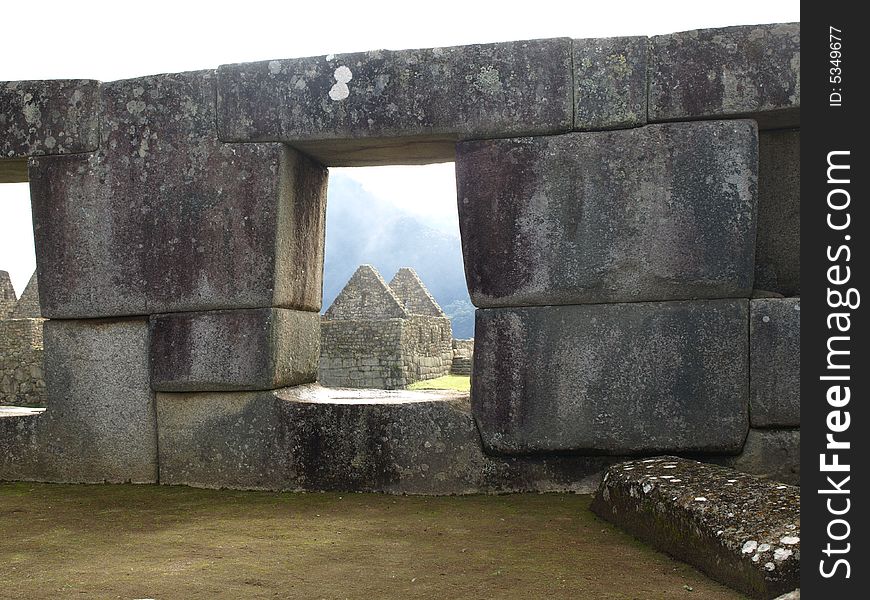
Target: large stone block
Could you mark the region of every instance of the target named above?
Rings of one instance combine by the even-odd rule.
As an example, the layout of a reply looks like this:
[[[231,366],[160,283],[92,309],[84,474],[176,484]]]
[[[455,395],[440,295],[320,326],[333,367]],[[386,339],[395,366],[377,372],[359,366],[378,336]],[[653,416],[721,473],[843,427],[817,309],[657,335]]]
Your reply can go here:
[[[99,82],[91,80],[37,80],[0,82],[0,159],[18,159],[33,156],[88,152],[96,149],[99,135],[98,124]]]
[[[703,118],[746,117],[756,119],[761,130],[800,126],[800,23],[784,24],[752,25],[690,31],[653,37],[651,41],[649,77],[649,121],[687,120]]]
[[[728,457],[717,457],[714,461],[738,470],[774,480],[795,485],[800,485],[800,429],[750,429],[742,451],[739,455]],[[711,460],[708,456],[705,460]]]
[[[784,130],[780,131],[762,131],[759,136],[758,213],[757,239],[756,244],[755,288],[787,295],[800,294],[800,130]]]
[[[45,366],[47,393],[47,410],[39,419],[37,435],[40,458],[39,471],[31,479],[61,482],[129,482],[152,483],[157,481],[157,428],[154,395],[149,386],[148,350],[148,323],[146,319],[119,320],[46,321],[44,326]]]
[[[381,51],[226,65],[219,67],[219,124],[222,140],[240,142],[284,141],[331,166],[354,166],[378,164],[411,164],[452,160],[455,139],[498,136],[551,134],[572,129],[571,39],[551,39],[419,50]]]
[[[616,37],[611,38],[573,39],[574,94],[574,129],[579,130],[609,129],[635,126],[645,124],[647,120],[647,71],[648,37]]]
[[[11,416],[0,411],[0,481],[31,480],[39,471],[39,441],[37,436],[38,426],[44,417],[31,411],[22,410]]]
[[[442,392],[337,390],[308,385],[267,392],[254,392],[178,394],[157,394],[160,441],[160,483],[247,489],[363,491],[410,494],[451,494],[518,491],[590,491],[597,483],[599,471],[615,460],[611,457],[566,456],[554,457],[490,457],[482,452],[479,436],[466,401],[458,393]]]
[[[770,482],[726,468],[673,457],[659,457],[615,465],[608,469],[591,506],[595,513],[663,551],[696,566],[713,578],[755,598],[769,600],[800,586],[800,491],[797,487]]]
[[[54,318],[82,318],[230,308],[283,307],[319,311],[321,294],[326,180],[326,169],[282,144],[221,144],[217,139],[215,120],[215,74],[206,71],[139,78],[102,85],[102,150],[89,155],[32,159],[30,173],[43,315]]]
[[[318,313],[268,308],[154,315],[150,319],[151,345],[151,385],[154,390],[179,392],[219,390],[266,390],[316,381],[320,335],[320,317]]]
[[[751,300],[750,305],[750,416],[752,427],[787,427],[800,425],[800,298],[766,298]]]
[[[479,307],[593,303],[750,296],[754,264],[757,157],[757,132],[751,120],[655,125],[619,131],[565,134],[560,136],[463,142],[458,144],[456,168],[460,223],[467,281],[473,303]]]
[[[701,451],[715,453],[734,453],[741,449],[748,427],[748,303],[745,299],[521,308],[477,310],[471,405],[486,449],[498,453],[517,454],[570,451],[622,454]]]

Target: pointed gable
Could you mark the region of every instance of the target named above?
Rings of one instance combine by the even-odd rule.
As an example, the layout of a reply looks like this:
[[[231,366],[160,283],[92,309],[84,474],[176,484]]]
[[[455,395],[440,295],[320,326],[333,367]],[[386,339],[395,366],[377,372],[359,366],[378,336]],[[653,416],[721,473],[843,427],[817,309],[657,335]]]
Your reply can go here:
[[[12,312],[11,318],[19,319],[26,318],[41,318],[41,313],[39,299],[38,284],[36,272],[34,272]]]
[[[376,269],[370,265],[361,265],[353,275],[324,315],[329,320],[408,318],[409,314],[402,305]]]
[[[422,282],[415,270],[409,267],[402,267],[395,275],[389,284],[389,286],[405,309],[412,314],[440,317],[446,316],[436,301]]]
[[[16,304],[16,295],[9,276],[8,272],[4,271],[0,271],[0,320],[8,318]]]

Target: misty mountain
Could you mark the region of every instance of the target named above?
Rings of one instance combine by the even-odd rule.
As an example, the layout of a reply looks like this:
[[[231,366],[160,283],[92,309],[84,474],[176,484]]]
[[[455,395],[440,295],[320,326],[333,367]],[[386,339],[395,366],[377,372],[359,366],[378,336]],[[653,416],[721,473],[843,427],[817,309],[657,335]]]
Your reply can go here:
[[[412,267],[451,320],[455,338],[473,338],[474,310],[467,292],[458,230],[453,234],[428,226],[417,217],[365,191],[359,183],[342,175],[330,176],[328,193],[323,301],[323,311],[327,309],[360,264],[372,264],[388,282],[402,266]]]

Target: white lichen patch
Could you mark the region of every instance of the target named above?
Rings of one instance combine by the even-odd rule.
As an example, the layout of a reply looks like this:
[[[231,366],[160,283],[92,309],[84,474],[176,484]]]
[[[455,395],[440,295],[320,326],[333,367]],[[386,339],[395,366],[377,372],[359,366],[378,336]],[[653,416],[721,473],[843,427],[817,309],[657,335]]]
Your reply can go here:
[[[281,62],[278,60],[273,60],[268,63],[268,67],[270,74],[275,75],[280,74],[281,70]]]
[[[764,567],[767,571],[771,571],[775,570],[775,564],[772,562],[769,562],[765,563]]]
[[[774,560],[779,562],[785,560],[793,554],[792,550],[784,548],[776,548],[774,551]]]
[[[771,545],[766,543],[761,543],[758,547],[757,551],[760,553],[769,551],[771,549]]]
[[[758,547],[758,542],[754,540],[749,540],[744,543],[741,549],[742,553],[747,554],[755,552]]]
[[[346,99],[349,95],[349,88],[347,84],[352,80],[353,76],[352,71],[346,66],[342,65],[335,69],[333,76],[336,82],[329,91],[329,97],[334,101],[338,101]]]
[[[700,496],[694,498],[694,501],[699,502],[707,502],[707,498],[702,496]]]
[[[780,543],[787,545],[794,545],[800,543],[800,538],[796,536],[785,536],[780,539]]]
[[[762,321],[765,323],[771,322],[770,321],[770,317],[766,315],[762,317]]]

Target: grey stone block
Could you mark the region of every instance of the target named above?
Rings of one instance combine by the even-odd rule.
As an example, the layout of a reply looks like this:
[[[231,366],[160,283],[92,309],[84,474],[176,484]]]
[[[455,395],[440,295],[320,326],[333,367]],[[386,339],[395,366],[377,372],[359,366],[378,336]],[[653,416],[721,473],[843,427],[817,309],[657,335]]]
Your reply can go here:
[[[102,150],[89,155],[31,159],[30,175],[43,315],[54,318],[79,318],[232,308],[280,307],[319,311],[321,298],[326,172],[324,168],[282,144],[224,145],[217,140],[215,120],[215,74],[206,71],[148,77],[102,85]]]
[[[800,426],[800,298],[770,298],[750,300],[750,416],[752,427]]]
[[[752,25],[690,31],[653,37],[651,41],[649,79],[649,122],[706,118],[745,117],[756,119],[761,130],[800,126],[800,23],[782,24]]]
[[[663,551],[697,567],[713,578],[755,598],[768,600],[798,587],[800,582],[800,492],[797,487],[770,482],[726,468],[673,457],[660,457],[615,465],[608,469],[591,506],[595,513]]]
[[[759,136],[758,217],[755,275],[755,288],[787,295],[800,294],[800,130],[779,131],[762,131]]]
[[[98,141],[99,82],[91,80],[37,80],[0,82],[0,159],[19,159],[34,156],[88,152],[96,149]]]
[[[151,349],[151,388],[160,391],[258,390],[266,390],[316,381],[319,354],[320,318],[319,313],[267,308],[154,315],[150,317]]]
[[[329,389],[308,385],[268,392],[158,394],[161,483],[246,489],[363,491],[410,494],[452,494],[518,491],[590,491],[597,483],[599,472],[615,458],[572,456],[519,458],[485,456],[466,401],[459,394],[444,392],[397,392]]]
[[[153,483],[157,481],[157,428],[154,395],[149,386],[148,351],[148,324],[146,319],[121,320],[46,321],[44,325],[45,369],[47,392],[47,410],[40,418],[37,435],[40,458],[39,472],[32,479],[60,482],[122,482]]]
[[[717,459],[720,463],[738,470],[778,481],[796,485],[800,485],[800,429],[750,429],[742,452],[736,456]]]
[[[551,39],[418,50],[378,51],[220,66],[219,125],[223,141],[248,142],[281,141],[290,143],[329,166],[354,166],[378,164],[411,164],[452,160],[454,140],[477,137],[551,134],[572,129],[571,39]]]
[[[37,435],[38,425],[44,417],[38,414],[9,416],[0,414],[0,481],[8,481],[29,480],[39,473],[39,443]]]
[[[573,39],[574,94],[574,130],[610,129],[635,126],[645,124],[647,120],[647,89],[648,37],[617,37],[611,38]]]
[[[757,133],[753,121],[730,121],[664,124],[618,131],[567,134],[559,136],[463,142],[458,144],[456,169],[460,223],[467,281],[472,301],[479,307],[595,303],[749,296],[752,288],[755,236],[757,155]]]
[[[622,454],[662,452],[687,452],[734,453],[741,449],[748,427],[748,300],[717,300],[656,303],[562,306],[477,310],[471,405],[486,449],[495,453],[518,454],[570,451]]]

